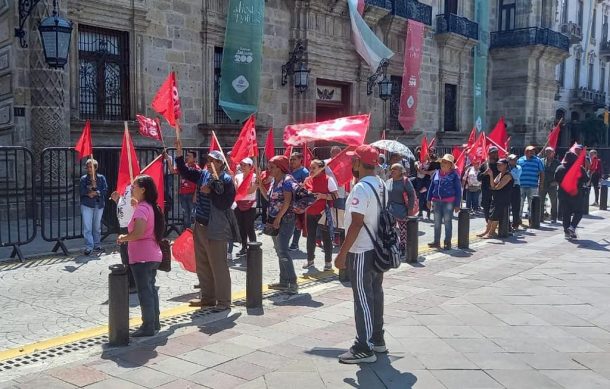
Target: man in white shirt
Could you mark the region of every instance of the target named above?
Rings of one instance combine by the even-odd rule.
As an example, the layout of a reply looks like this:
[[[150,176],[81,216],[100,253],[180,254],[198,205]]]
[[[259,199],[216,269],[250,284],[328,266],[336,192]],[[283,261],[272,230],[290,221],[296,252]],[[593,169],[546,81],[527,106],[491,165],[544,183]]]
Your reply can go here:
[[[120,229],[120,234],[127,234],[128,230],[128,225],[132,218],[134,211],[134,207],[132,203],[131,190],[131,185],[127,185],[123,195],[121,195],[115,190],[111,195],[111,199],[117,203],[117,217]],[[126,266],[127,270],[128,279],[129,293],[136,293],[135,281],[129,267],[129,261],[127,243],[126,242],[120,244],[120,255],[122,264]]]
[[[356,330],[357,334],[355,342],[349,351],[339,356],[340,362],[350,364],[375,362],[377,358],[375,352],[387,352],[383,335],[383,320],[384,298],[382,286],[383,278],[383,273],[377,272],[374,267],[375,255],[374,246],[371,237],[364,226],[368,227],[371,235],[376,236],[378,232],[378,223],[380,208],[373,187],[381,200],[388,197],[383,195],[386,190],[383,181],[375,175],[375,167],[378,157],[378,151],[369,145],[360,145],[352,154],[352,171],[359,181],[352,189],[346,201],[345,220],[346,237],[335,260],[335,266],[339,269],[348,269],[354,297]]]

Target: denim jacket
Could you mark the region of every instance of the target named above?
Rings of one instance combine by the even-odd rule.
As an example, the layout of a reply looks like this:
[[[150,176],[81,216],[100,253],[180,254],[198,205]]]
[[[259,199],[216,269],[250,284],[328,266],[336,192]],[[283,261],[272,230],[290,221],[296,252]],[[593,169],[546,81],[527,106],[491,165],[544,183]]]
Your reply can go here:
[[[453,203],[454,207],[460,207],[461,202],[462,190],[460,178],[455,169],[442,177],[438,169],[432,176],[430,187],[428,191],[427,200],[431,202],[433,198],[442,200],[448,198],[453,197]]]
[[[108,189],[106,180],[104,176],[100,174],[96,174],[96,189],[98,193],[98,197],[90,198],[88,197],[89,187],[92,183],[89,175],[83,175],[80,180],[80,194],[81,204],[90,208],[97,208],[101,209],[104,208]]]

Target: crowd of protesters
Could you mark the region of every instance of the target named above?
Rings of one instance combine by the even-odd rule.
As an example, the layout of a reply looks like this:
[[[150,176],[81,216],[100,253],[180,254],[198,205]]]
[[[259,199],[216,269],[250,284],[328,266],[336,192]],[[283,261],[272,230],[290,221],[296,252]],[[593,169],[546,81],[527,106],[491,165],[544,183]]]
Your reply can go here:
[[[316,248],[319,242],[324,252],[324,271],[332,269],[333,238],[338,229],[344,234],[334,263],[337,268],[347,270],[352,281],[357,336],[353,347],[339,358],[342,363],[375,362],[377,352],[386,352],[383,330],[383,274],[375,269],[375,249],[373,239],[378,233],[380,210],[385,207],[394,218],[403,256],[406,251],[407,234],[406,221],[411,216],[434,221],[434,232],[430,247],[440,249],[451,250],[453,215],[462,208],[464,200],[473,218],[481,213],[487,222],[485,230],[477,235],[483,238],[497,238],[500,223],[505,222],[514,230],[526,227],[523,222],[532,211],[532,196],[541,196],[541,214],[545,215],[547,197],[550,204],[549,222],[556,223],[560,214],[566,239],[577,239],[576,232],[590,187],[594,188],[596,205],[599,200],[598,187],[603,174],[602,164],[595,150],[591,150],[581,170],[576,193],[565,190],[561,183],[584,149],[577,144],[559,160],[551,147],[545,148],[539,156],[533,146],[527,146],[522,157],[511,154],[500,158],[498,147],[489,146],[486,161],[468,161],[460,172],[453,155],[446,154],[439,158],[432,147],[423,162],[415,162],[396,154],[388,156],[369,145],[362,145],[347,154],[352,158],[352,183],[339,186],[326,160],[314,159],[305,168],[303,154],[277,155],[269,160],[265,170],[259,171],[253,158],[244,158],[232,172],[222,151],[210,151],[202,168],[196,163],[197,155],[189,150],[185,156],[179,139],[176,143],[176,158],[171,163],[173,171],[180,176],[179,198],[184,215],[184,227],[192,229],[200,295],[189,304],[219,312],[229,310],[231,305],[230,250],[234,243],[242,243],[238,256],[246,255],[246,242],[256,241],[255,227],[257,194],[261,195],[263,233],[270,236],[278,258],[279,280],[267,287],[291,294],[298,293],[297,277],[291,252],[297,249],[301,235],[307,238],[305,270],[314,266]],[[155,280],[161,257],[160,243],[165,229],[164,218],[157,204],[158,191],[150,176],[139,175],[122,195],[114,191],[110,196],[117,204],[117,216],[121,230],[118,239],[122,262],[127,265],[130,292],[138,293],[144,323],[132,336],[150,336],[159,330],[159,300]],[[107,189],[105,177],[97,173],[97,161],[87,160],[87,173],[80,181],[81,205],[87,256],[94,250],[100,251],[100,221]],[[331,152],[331,159],[342,151],[335,147]]]

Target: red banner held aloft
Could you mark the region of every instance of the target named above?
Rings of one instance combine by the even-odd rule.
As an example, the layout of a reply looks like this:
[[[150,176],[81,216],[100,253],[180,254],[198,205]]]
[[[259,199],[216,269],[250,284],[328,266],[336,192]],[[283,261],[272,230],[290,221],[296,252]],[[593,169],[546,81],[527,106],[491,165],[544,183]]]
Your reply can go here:
[[[555,150],[558,142],[561,128],[560,129],[561,124],[561,120],[553,129],[549,135],[548,138],[547,144]]]
[[[487,139],[492,141],[492,142],[500,147],[504,148],[505,145],[508,138],[504,117],[501,117],[498,121],[496,125],[489,135]]]
[[[581,168],[583,167],[585,163],[586,149],[582,150],[577,159],[574,163],[569,169],[565,175],[560,185],[561,188],[571,196],[576,196],[578,193],[578,182],[583,172]]]
[[[404,59],[402,84],[399,111],[399,121],[406,132],[412,129],[416,121],[416,114],[418,94],[418,89],[420,78],[420,70],[422,59],[424,32],[424,24],[409,19],[407,22],[407,30]]]
[[[290,146],[301,146],[307,143],[318,141],[329,141],[336,142],[348,145],[358,146],[364,143],[369,126],[370,120],[370,114],[345,117],[321,122],[293,125],[289,125],[285,127],[283,140],[285,145]]]
[[[133,143],[126,124],[125,125],[124,135],[120,157],[116,191],[121,195],[123,195],[127,186],[132,184],[133,179],[140,174],[140,167]]]
[[[266,138],[264,153],[268,161],[269,160],[275,155],[275,153],[273,131],[271,127]]]
[[[354,146],[350,146],[345,148],[342,152],[333,158],[328,164],[329,169],[332,171],[339,187],[343,186],[348,183],[349,183],[353,176],[352,173],[352,157],[345,154],[349,151],[353,151],[357,148]]]
[[[81,160],[82,158],[92,156],[93,150],[91,135],[90,120],[86,120],[85,126],[81,135],[75,146],[75,150],[77,153],[78,159]]]
[[[424,164],[428,156],[429,150],[429,148],[426,135],[424,135],[422,139],[422,142],[420,148],[420,162]]]
[[[177,122],[181,116],[180,100],[177,86],[176,77],[174,72],[171,72],[159,89],[151,104],[153,109],[164,117],[172,127],[178,129]]]
[[[158,195],[157,203],[162,211],[164,212],[164,172],[163,155],[159,155],[147,166],[141,171],[141,174],[146,174],[150,176],[156,184]]]
[[[161,128],[159,121],[154,119],[148,118],[140,114],[136,114],[136,118],[139,124],[139,133],[143,136],[151,138],[157,140],[162,141],[162,137]]]
[[[237,166],[244,158],[251,157],[258,157],[258,146],[256,137],[255,122],[255,118],[253,114],[246,121],[231,152],[231,159]]]

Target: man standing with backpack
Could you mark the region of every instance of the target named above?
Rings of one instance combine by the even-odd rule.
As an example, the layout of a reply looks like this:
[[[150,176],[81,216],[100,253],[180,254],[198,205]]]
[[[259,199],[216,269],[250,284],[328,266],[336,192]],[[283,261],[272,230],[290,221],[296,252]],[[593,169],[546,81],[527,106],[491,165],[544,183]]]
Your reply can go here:
[[[377,236],[379,228],[379,218],[382,210],[377,198],[381,198],[385,202],[387,198],[385,186],[382,180],[374,174],[379,154],[377,150],[369,145],[360,145],[355,151],[347,154],[352,156],[352,171],[358,182],[352,189],[347,199],[344,223],[346,231],[345,239],[335,260],[335,266],[340,269],[348,269],[353,292],[355,309],[355,321],[357,334],[355,342],[349,351],[339,356],[339,362],[349,364],[372,363],[377,360],[375,352],[387,352],[383,335],[383,322],[384,296],[382,287],[383,273],[377,270],[375,262],[376,253],[374,243],[370,236]]]

